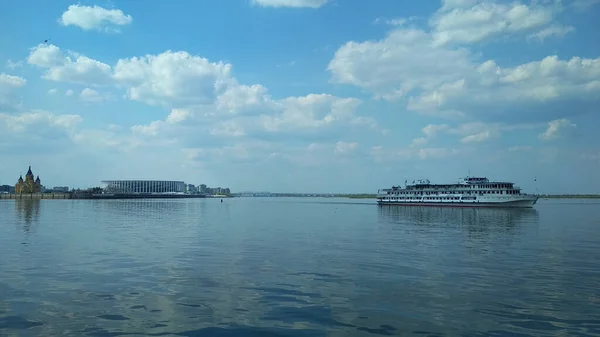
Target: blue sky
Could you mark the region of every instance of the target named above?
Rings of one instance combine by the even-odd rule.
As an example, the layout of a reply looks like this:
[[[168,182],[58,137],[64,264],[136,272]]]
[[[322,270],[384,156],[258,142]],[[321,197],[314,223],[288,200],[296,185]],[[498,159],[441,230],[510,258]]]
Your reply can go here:
[[[68,185],[74,187],[97,186],[103,179],[177,179],[196,184],[229,187],[234,191],[261,190],[299,192],[369,192],[413,179],[429,178],[432,182],[448,182],[469,174],[515,182],[529,192],[536,192],[535,176],[539,193],[600,193],[600,139],[595,131],[599,121],[600,85],[599,0],[544,0],[530,1],[470,0],[421,1],[295,0],[167,1],[21,1],[2,6],[0,19],[0,59],[0,184],[13,184],[30,164],[46,186]]]

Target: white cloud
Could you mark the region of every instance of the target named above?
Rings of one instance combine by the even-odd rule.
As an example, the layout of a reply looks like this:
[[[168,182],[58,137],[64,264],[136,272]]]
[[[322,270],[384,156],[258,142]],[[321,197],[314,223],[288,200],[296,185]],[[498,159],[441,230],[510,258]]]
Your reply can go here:
[[[65,95],[68,96],[72,96],[74,93],[74,91],[70,89],[69,89],[65,91]]]
[[[430,124],[421,129],[421,130],[425,137],[419,137],[412,140],[411,147],[422,147],[426,145],[429,141],[437,136],[437,134],[450,128],[445,124],[438,125]]]
[[[188,109],[172,109],[166,120],[167,123],[171,124],[175,124],[180,123],[188,119],[192,114],[190,110]]]
[[[248,85],[240,84],[232,75],[232,65],[224,62],[216,62],[181,51],[169,51],[159,54],[118,60],[114,67],[73,52],[67,52],[78,58],[74,61],[54,45],[40,45],[32,50],[28,62],[48,69],[46,79],[92,85],[109,84],[127,91],[126,98],[152,105],[159,105],[170,109],[171,113],[163,120],[155,121],[145,125],[136,125],[131,131],[145,137],[177,139],[187,142],[191,139],[200,139],[209,135],[221,137],[256,137],[268,133],[313,133],[321,129],[332,129],[337,125],[378,130],[376,123],[372,118],[356,115],[356,111],[361,103],[359,99],[338,97],[328,94],[309,94],[305,96],[274,99],[268,93],[267,88],[258,84]],[[81,92],[81,98],[90,101],[100,101],[103,97],[95,89],[87,88]],[[81,59],[86,59],[85,64],[79,64]]]
[[[60,16],[59,23],[65,26],[73,25],[79,27],[84,30],[92,30],[92,29],[118,32],[117,26],[129,25],[133,20],[131,16],[118,9],[107,9],[97,6],[70,5],[66,11]]]
[[[571,0],[571,5],[577,10],[582,11],[586,10],[595,5],[600,4],[600,0]]]
[[[84,88],[80,93],[79,95],[80,99],[86,102],[93,103],[98,103],[103,102],[110,99],[112,97],[108,94],[103,94],[98,92],[98,91],[88,88]]]
[[[57,93],[58,89],[54,88],[53,88],[49,90],[48,89],[48,94],[51,95],[53,95]]]
[[[562,136],[568,132],[572,129],[576,127],[576,125],[572,123],[567,119],[559,119],[557,120],[549,121],[547,129],[543,133],[539,134],[539,138],[546,141],[556,139]]]
[[[354,98],[340,98],[332,95],[324,94],[310,94],[303,97],[291,97],[275,102],[275,114],[261,115],[261,125],[265,130],[274,132],[283,131],[290,131],[290,129],[317,128],[324,127],[335,123],[344,122],[359,124],[364,122],[353,114],[361,101]]]
[[[59,138],[67,140],[69,135],[73,132],[83,119],[78,115],[55,115],[49,112],[41,110],[34,110],[16,114],[6,114],[0,113],[0,130],[4,129],[2,132],[3,136],[8,138],[15,137],[22,139],[24,136],[30,146],[36,142],[51,142]]]
[[[468,51],[461,49],[451,49],[440,47],[433,47],[431,38],[426,32],[416,29],[396,29],[391,31],[385,39],[379,41],[349,42],[337,50],[334,57],[328,65],[328,69],[332,74],[334,82],[354,85],[373,92],[378,97],[393,100],[401,98],[416,89],[433,90],[442,85],[460,80],[462,74],[471,71],[473,66],[470,60],[471,55]]]
[[[321,7],[326,4],[330,0],[251,0],[254,5],[265,7],[273,7],[278,8],[282,7],[301,8],[317,8]]]
[[[377,24],[384,23],[388,25],[395,26],[403,26],[416,19],[416,17],[402,18],[398,18],[386,19],[382,17],[379,17],[374,20],[374,24]]]
[[[562,37],[571,32],[575,32],[575,28],[571,26],[554,25],[543,29],[535,33],[530,34],[528,37],[531,39],[536,39],[542,41],[550,37]]]
[[[358,145],[358,143],[354,142],[348,142],[338,141],[335,146],[335,153],[340,154],[348,154],[353,152],[357,149]]]
[[[79,55],[73,52],[69,52],[70,56],[65,55],[58,47],[54,45],[41,44],[31,49],[27,59],[27,63],[43,68],[47,69],[42,78],[54,81],[75,83],[87,85],[106,85],[112,83],[111,72],[112,68],[108,65],[85,56]]]
[[[0,73],[0,112],[10,111],[14,111],[18,108],[20,104],[20,100],[15,94],[15,90],[22,87],[26,85],[27,81],[23,78],[18,76],[10,75],[4,73]]]
[[[530,31],[548,25],[553,19],[554,7],[538,4],[526,5],[519,2],[505,3],[494,1],[445,1],[443,7],[429,20],[432,28],[433,44],[440,45],[451,43],[472,43],[503,34],[512,34]]]
[[[4,73],[0,73],[0,90],[5,89],[9,89],[16,88],[24,86],[27,82],[24,78],[17,76],[9,75]]]
[[[13,69],[19,68],[23,66],[23,62],[21,61],[13,62],[13,61],[9,59],[6,63],[6,67],[12,70]]]
[[[440,134],[444,134],[457,136],[462,144],[480,143],[499,138],[503,133],[513,131],[539,128],[543,126],[539,123],[527,124],[529,123],[513,124],[495,123],[469,122],[453,127],[446,124],[430,124],[422,128],[423,137],[419,137],[412,140],[411,147],[423,147],[428,144]]]
[[[208,59],[191,55],[184,51],[177,52],[167,51],[160,54],[118,60],[114,70],[114,79],[123,84],[128,86],[128,97],[133,100],[137,100],[150,104],[164,104],[183,105],[209,103],[215,100],[219,93],[223,93],[234,81],[231,75],[231,64],[221,62],[211,63]]]
[[[246,136],[243,125],[235,120],[226,120],[228,121],[219,122],[215,125],[210,128],[209,133],[215,136],[235,137]]]
[[[589,109],[600,100],[600,58],[588,59],[576,57],[566,60],[554,56],[512,67],[502,67],[493,60],[481,61],[479,56],[464,47],[438,43],[435,30],[428,32],[414,28],[397,28],[391,30],[385,38],[377,41],[349,42],[338,49],[328,66],[333,82],[354,85],[372,93],[375,97],[391,101],[408,100],[407,110],[445,117],[473,117],[480,119],[482,114],[512,118],[520,116],[521,110],[513,109],[516,105],[528,110],[532,115],[538,114],[538,119],[546,119],[543,114],[559,114],[560,103],[580,104],[579,112]],[[523,22],[513,28],[536,26],[535,22],[546,22],[541,14],[534,14],[534,9],[526,9],[512,3],[518,9],[498,8],[489,1],[490,6],[508,16],[513,15]],[[459,6],[472,6],[476,1],[446,1],[445,5],[452,11]],[[480,29],[471,20],[463,23],[470,29]],[[438,17],[437,27],[451,28],[451,24],[442,22]],[[491,15],[489,21],[499,20],[497,24],[504,28],[507,24]],[[527,19],[528,15],[533,15],[535,19]],[[466,34],[474,39],[475,35]],[[453,35],[457,40],[459,35]]]
[[[595,162],[600,164],[600,150],[595,150],[597,151],[591,151],[585,152],[580,154],[580,157],[582,160]]]

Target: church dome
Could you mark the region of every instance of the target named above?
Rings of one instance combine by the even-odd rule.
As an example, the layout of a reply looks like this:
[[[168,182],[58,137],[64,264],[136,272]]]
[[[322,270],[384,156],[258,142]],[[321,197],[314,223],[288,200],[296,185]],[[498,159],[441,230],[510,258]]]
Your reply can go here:
[[[27,172],[26,176],[30,176],[33,177],[33,172],[32,174],[31,166],[29,166],[29,168]]]

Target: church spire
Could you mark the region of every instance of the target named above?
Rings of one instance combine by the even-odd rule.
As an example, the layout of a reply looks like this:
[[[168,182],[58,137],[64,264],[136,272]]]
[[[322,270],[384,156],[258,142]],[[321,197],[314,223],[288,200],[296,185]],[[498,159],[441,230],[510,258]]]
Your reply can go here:
[[[31,166],[29,166],[29,168],[27,172],[26,176],[31,176],[33,179],[33,174],[31,168]]]

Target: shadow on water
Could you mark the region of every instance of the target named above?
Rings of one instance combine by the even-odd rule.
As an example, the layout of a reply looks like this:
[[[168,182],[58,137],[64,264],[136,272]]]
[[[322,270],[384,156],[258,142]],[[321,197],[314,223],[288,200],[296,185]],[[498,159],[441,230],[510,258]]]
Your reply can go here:
[[[18,216],[19,222],[17,223],[25,233],[29,233],[35,230],[35,226],[39,220],[40,214],[40,205],[41,201],[33,199],[16,199],[15,202],[15,212]]]

